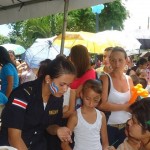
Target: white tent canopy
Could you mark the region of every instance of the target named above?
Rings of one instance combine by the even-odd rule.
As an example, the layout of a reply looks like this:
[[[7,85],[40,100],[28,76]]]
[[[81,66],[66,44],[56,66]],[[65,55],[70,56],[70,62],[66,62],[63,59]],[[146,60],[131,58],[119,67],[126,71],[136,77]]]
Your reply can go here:
[[[64,0],[0,0],[0,24],[5,24],[14,22],[24,20],[31,18],[33,18],[45,16],[52,14],[63,12],[64,12]],[[68,11],[78,9],[85,8],[96,5],[113,1],[114,0],[69,0],[69,6]]]

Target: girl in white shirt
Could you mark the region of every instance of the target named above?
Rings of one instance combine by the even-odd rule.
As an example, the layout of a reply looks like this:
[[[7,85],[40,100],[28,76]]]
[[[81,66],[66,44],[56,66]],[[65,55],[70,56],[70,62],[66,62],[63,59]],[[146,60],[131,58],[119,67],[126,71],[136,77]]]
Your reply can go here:
[[[72,131],[74,131],[74,138],[75,144],[73,150],[88,150],[86,149],[93,150],[109,150],[110,147],[108,147],[108,141],[106,125],[106,119],[104,114],[95,108],[99,103],[101,98],[101,93],[102,91],[101,84],[99,81],[95,80],[88,80],[84,83],[83,88],[81,93],[81,97],[83,101],[83,106],[80,108],[69,118],[67,126]],[[68,142],[63,142],[62,145],[62,149],[65,150],[71,150],[71,147],[70,147]],[[100,138],[102,142],[102,144],[101,145]]]

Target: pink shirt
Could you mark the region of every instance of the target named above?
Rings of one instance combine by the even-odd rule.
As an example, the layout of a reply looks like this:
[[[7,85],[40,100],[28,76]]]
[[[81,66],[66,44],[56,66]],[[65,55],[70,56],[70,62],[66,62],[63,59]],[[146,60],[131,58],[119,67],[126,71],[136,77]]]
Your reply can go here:
[[[76,89],[86,81],[86,80],[91,79],[96,79],[96,73],[94,69],[91,69],[87,71],[84,75],[79,78],[76,78],[72,83],[70,86],[71,89]]]

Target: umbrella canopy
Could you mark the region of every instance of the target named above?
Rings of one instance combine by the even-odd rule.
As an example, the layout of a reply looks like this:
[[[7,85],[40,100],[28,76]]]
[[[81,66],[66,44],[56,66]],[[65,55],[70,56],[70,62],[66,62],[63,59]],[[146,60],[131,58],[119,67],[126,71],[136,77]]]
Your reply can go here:
[[[103,53],[104,49],[108,47],[112,47],[119,46],[125,49],[128,55],[131,55],[135,53],[138,53],[138,49],[140,49],[140,47],[141,43],[135,38],[130,35],[131,34],[126,34],[125,32],[114,30],[107,30],[105,31],[96,33],[92,38],[92,41],[96,42],[99,46],[99,50],[96,50],[100,52],[98,53]]]
[[[53,60],[60,52],[60,46],[55,46],[53,45],[51,40],[49,39],[39,39],[34,42],[32,46],[28,49],[27,50],[25,53],[25,58],[24,58],[26,63],[28,64],[30,68],[39,68],[39,63],[44,60],[46,59],[50,59]],[[64,53],[67,57],[69,55],[70,51],[69,49],[64,49]]]
[[[45,16],[57,13],[64,12],[64,0],[0,0],[0,24],[9,23],[15,22],[32,18]],[[114,0],[69,0],[69,6],[68,11],[78,9],[85,8],[96,5],[113,1]]]
[[[150,30],[148,29],[138,29],[134,30],[126,31],[127,32],[134,36],[141,44],[140,50],[141,49],[150,49]]]
[[[76,45],[80,44],[86,46],[89,52],[92,53],[97,53],[97,51],[95,51],[99,48],[97,46],[99,45],[95,43],[96,42],[91,40],[91,39],[94,35],[95,33],[80,31],[78,32],[66,32],[65,35],[65,40],[64,47],[69,48],[69,49]],[[61,45],[61,42],[62,34],[58,35],[54,40],[54,44],[59,45]]]
[[[9,51],[9,50],[13,50],[15,54],[16,55],[20,55],[24,53],[26,51],[25,48],[20,45],[14,44],[8,44],[10,43],[6,44],[0,45],[4,47]]]

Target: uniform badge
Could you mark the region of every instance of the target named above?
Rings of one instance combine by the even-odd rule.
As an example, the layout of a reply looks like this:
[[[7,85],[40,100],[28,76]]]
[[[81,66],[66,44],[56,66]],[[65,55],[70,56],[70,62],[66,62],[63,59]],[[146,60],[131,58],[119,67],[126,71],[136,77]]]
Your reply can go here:
[[[54,115],[58,114],[58,110],[50,110],[49,113],[49,115]]]

